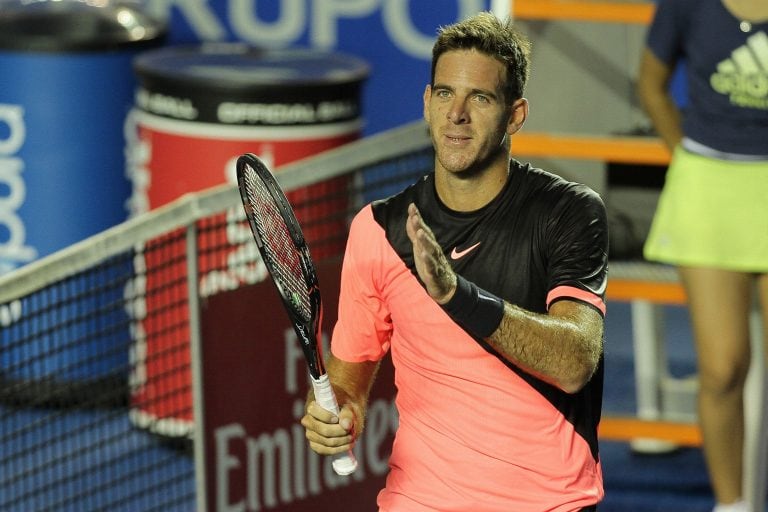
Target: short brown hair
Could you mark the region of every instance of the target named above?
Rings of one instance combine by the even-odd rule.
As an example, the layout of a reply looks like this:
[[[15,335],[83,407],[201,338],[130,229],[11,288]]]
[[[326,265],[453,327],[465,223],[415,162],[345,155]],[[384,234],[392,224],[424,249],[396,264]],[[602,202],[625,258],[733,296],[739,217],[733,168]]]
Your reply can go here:
[[[506,103],[510,104],[523,96],[525,86],[529,77],[530,59],[530,41],[514,27],[510,19],[503,21],[490,12],[482,12],[476,15],[451,25],[440,27],[438,31],[438,37],[433,47],[431,70],[431,79],[433,86],[437,61],[441,55],[448,51],[473,49],[499,60],[505,65],[507,72],[507,79],[504,89]]]

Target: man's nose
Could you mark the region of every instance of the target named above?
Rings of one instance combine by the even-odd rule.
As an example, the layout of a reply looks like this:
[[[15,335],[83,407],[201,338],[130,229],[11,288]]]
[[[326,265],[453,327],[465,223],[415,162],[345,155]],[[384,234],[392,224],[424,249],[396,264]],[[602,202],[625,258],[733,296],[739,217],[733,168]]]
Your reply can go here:
[[[453,101],[450,108],[447,113],[447,117],[452,123],[457,124],[462,124],[468,122],[469,116],[467,111],[465,102],[458,98]]]

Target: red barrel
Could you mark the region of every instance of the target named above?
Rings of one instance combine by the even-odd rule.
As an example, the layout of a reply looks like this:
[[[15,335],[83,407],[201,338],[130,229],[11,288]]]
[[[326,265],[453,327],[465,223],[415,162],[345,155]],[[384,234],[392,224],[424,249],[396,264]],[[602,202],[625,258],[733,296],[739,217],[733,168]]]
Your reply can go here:
[[[132,115],[135,130],[128,130],[128,170],[134,184],[130,207],[135,214],[161,206],[187,193],[234,181],[236,158],[246,152],[255,153],[274,168],[360,138],[362,127],[361,90],[369,69],[364,61],[343,54],[304,50],[264,50],[237,43],[205,43],[200,45],[171,47],[145,52],[133,61],[140,85]],[[173,308],[186,293],[183,243],[156,250],[165,241],[159,240],[146,245],[141,263],[147,267],[146,279],[136,285],[144,288],[145,306],[142,317],[134,319],[135,345],[133,353],[132,412],[134,423],[166,436],[188,436],[192,428],[192,400],[189,346],[189,333]],[[309,186],[289,194],[315,260],[342,254],[344,239],[336,235],[346,232],[347,188],[349,179],[345,177]],[[201,275],[200,292],[207,296],[223,288],[232,289],[232,279],[226,278],[228,243],[235,252],[242,243],[221,233],[220,239],[203,242],[225,248],[199,261]],[[248,284],[235,277],[235,285]],[[310,201],[321,196],[332,200]]]

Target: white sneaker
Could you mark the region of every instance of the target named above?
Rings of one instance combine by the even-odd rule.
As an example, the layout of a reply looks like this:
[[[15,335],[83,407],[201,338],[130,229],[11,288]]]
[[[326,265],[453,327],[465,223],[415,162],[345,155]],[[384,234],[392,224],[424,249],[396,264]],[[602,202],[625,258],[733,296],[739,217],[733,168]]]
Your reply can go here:
[[[740,500],[734,503],[726,504],[717,504],[713,510],[713,512],[748,512],[747,504],[744,500]]]

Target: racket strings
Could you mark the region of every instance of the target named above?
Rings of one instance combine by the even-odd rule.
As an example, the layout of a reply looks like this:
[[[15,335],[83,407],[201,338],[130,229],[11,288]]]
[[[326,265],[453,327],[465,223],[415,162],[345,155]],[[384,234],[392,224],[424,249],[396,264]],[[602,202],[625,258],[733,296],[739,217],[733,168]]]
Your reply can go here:
[[[286,299],[290,302],[298,314],[306,321],[310,321],[312,316],[309,293],[302,270],[301,256],[293,241],[288,228],[275,200],[267,187],[251,166],[245,165],[243,176],[248,200],[256,229],[263,242],[264,248],[265,263],[269,266]]]

